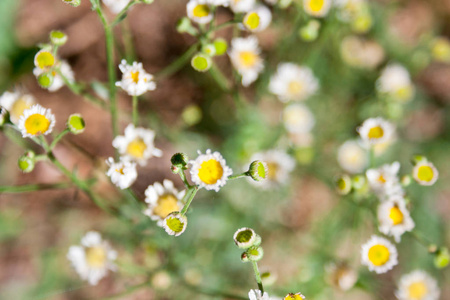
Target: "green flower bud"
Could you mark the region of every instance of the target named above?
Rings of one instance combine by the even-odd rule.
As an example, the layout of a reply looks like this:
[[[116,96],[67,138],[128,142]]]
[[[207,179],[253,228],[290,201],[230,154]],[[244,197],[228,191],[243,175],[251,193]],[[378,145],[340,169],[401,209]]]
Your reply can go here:
[[[212,57],[213,56],[216,54],[216,49],[214,45],[212,44],[207,44],[202,47],[202,51],[203,53]]]
[[[0,106],[0,128],[2,128],[4,124],[9,123],[10,121],[9,113],[4,107]]]
[[[437,252],[434,258],[434,263],[437,269],[442,269],[448,266],[450,262],[450,254],[448,248],[442,247],[437,251]]]
[[[256,262],[262,259],[264,254],[263,248],[261,247],[250,247],[246,252],[249,260],[252,261]]]
[[[31,150],[26,152],[19,158],[18,163],[18,165],[20,170],[25,173],[29,173],[34,170],[35,164],[35,153]]]
[[[319,21],[315,20],[311,20],[308,24],[301,28],[300,27],[299,33],[300,37],[305,41],[310,42],[316,40],[319,34],[319,30],[321,25]]]
[[[65,3],[69,4],[74,7],[78,7],[81,3],[81,0],[61,0]]]
[[[261,181],[267,178],[268,174],[268,166],[265,162],[257,160],[251,163],[249,169],[248,173],[253,180],[257,181]]]
[[[204,72],[208,71],[211,67],[212,65],[212,61],[210,57],[204,54],[200,53],[198,53],[193,57],[191,61],[191,65],[195,70],[200,72]]]
[[[226,40],[222,38],[216,38],[213,43],[216,51],[215,55],[219,56],[225,54],[228,48],[228,44]]]
[[[68,38],[66,34],[61,31],[51,31],[50,36],[50,40],[53,44],[57,46],[61,46],[65,44],[67,42]]]
[[[188,223],[187,217],[179,212],[171,212],[164,220],[163,227],[165,230],[169,235],[178,236],[182,234],[185,230],[187,227],[187,221]]]
[[[351,25],[352,28],[355,32],[360,33],[365,33],[371,29],[373,22],[371,15],[367,13],[363,13],[363,14],[358,15],[353,21]]]
[[[427,162],[427,158],[424,156],[420,155],[416,155],[412,157],[411,162],[414,166],[415,165],[422,162],[425,163]]]
[[[37,77],[38,84],[43,88],[48,88],[52,85],[54,80],[54,76],[49,72],[47,73],[43,73]]]
[[[188,163],[189,159],[187,155],[183,153],[175,153],[171,158],[171,162],[173,166],[181,167],[185,167]]]
[[[176,28],[179,33],[187,33],[191,35],[196,35],[197,33],[197,29],[192,25],[191,20],[187,17],[182,17],[177,23],[177,24]]]
[[[253,229],[244,227],[245,228],[241,228],[236,231],[233,237],[235,243],[239,248],[243,249],[247,249],[255,245],[255,243],[258,240],[257,235]],[[259,243],[260,245],[260,240]]]
[[[81,115],[79,114],[73,114],[69,116],[67,123],[67,127],[72,134],[79,134],[85,131],[85,122]]]
[[[352,187],[352,183],[351,178],[347,175],[343,174],[345,175],[339,176],[341,177],[336,178],[335,182],[336,186],[336,190],[339,194],[343,195],[347,195],[351,191]]]

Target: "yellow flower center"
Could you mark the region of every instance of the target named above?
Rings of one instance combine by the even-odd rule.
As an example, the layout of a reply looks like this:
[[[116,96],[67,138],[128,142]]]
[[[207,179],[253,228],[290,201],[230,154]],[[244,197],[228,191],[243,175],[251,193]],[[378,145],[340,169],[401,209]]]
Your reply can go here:
[[[139,71],[135,71],[137,72],[131,72],[131,78],[133,82],[137,84],[139,81]]]
[[[407,86],[400,88],[395,91],[395,97],[402,101],[406,101],[410,99],[412,96],[412,89],[410,86]]]
[[[267,163],[268,171],[268,176],[267,176],[269,180],[271,180],[275,181],[277,179],[277,175],[279,168],[279,164],[278,164],[274,162],[265,162]]]
[[[323,9],[325,2],[325,0],[310,0],[309,5],[309,7],[311,11],[316,13],[321,11]]]
[[[100,247],[91,247],[86,249],[86,260],[89,266],[94,268],[98,268],[103,267],[105,263],[107,258],[107,254],[104,248]]]
[[[50,126],[50,120],[45,116],[41,114],[33,114],[26,119],[24,125],[27,132],[28,133],[32,135],[37,135],[42,134],[47,132]]]
[[[300,295],[294,294],[290,293],[292,294],[288,294],[284,299],[285,300],[303,300],[303,299]]]
[[[210,9],[208,5],[202,4],[198,4],[193,10],[193,15],[196,17],[200,18],[208,16],[210,13]]]
[[[386,180],[384,176],[382,175],[384,174],[380,174],[378,178],[378,180],[379,182],[384,184],[385,182],[386,184]]]
[[[381,266],[387,263],[390,257],[390,253],[389,250],[386,246],[382,245],[374,245],[369,249],[368,256],[369,260],[371,261],[373,265],[377,266]]]
[[[49,52],[45,51],[37,54],[35,60],[38,68],[43,69],[48,68],[53,66],[55,62],[55,60],[54,55]]]
[[[241,53],[240,51],[239,57],[241,65],[246,68],[249,68],[255,65],[257,61],[258,57],[254,52],[248,51],[242,51]]]
[[[119,169],[115,169],[116,172],[122,174],[120,175],[124,175],[124,168],[123,167]]]
[[[11,116],[12,116],[15,118],[19,119],[21,115],[23,115],[24,110],[28,109],[33,105],[28,103],[28,102],[21,98],[19,98],[13,103],[11,108],[10,111]]]
[[[160,196],[157,202],[157,206],[154,208],[153,213],[163,219],[165,218],[171,213],[175,211],[179,211],[181,207],[180,207],[178,203],[178,199],[172,194],[168,194]]]
[[[126,151],[129,155],[139,159],[139,158],[143,158],[145,150],[147,149],[147,146],[143,140],[144,139],[138,138],[136,138],[136,139],[129,143]]]
[[[392,221],[394,226],[395,225],[398,225],[402,223],[404,218],[404,216],[400,209],[399,210],[398,206],[393,206],[390,210],[389,217]]]
[[[244,24],[248,29],[253,30],[257,29],[259,27],[260,23],[260,17],[256,12],[252,12],[248,14],[247,14],[245,18],[244,19]]]
[[[288,93],[291,95],[296,95],[300,94],[303,89],[303,85],[299,82],[295,80],[292,80],[288,85]]]
[[[384,136],[384,131],[380,126],[376,126],[371,128],[368,133],[368,138],[371,139],[378,139]]]
[[[215,184],[218,180],[222,178],[223,174],[223,169],[222,165],[218,161],[214,159],[209,159],[211,160],[205,161],[201,164],[198,174],[198,175],[201,181],[208,185],[213,184]]]
[[[417,176],[419,180],[428,182],[432,181],[434,177],[434,173],[432,168],[429,166],[426,165],[418,167]]]
[[[423,281],[413,282],[408,288],[409,296],[410,299],[420,300],[421,299],[427,294],[428,290],[427,286],[426,285]]]

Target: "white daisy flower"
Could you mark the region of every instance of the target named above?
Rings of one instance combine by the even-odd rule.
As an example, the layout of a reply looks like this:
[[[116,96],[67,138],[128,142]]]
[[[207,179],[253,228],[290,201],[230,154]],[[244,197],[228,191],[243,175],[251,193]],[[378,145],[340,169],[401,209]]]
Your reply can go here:
[[[438,300],[440,296],[440,291],[436,280],[425,272],[421,270],[417,270],[402,276],[399,283],[398,289],[395,294],[398,300]]]
[[[244,28],[252,32],[259,32],[264,30],[270,25],[272,18],[272,14],[269,8],[263,5],[257,5],[245,14],[242,24]]]
[[[370,118],[364,121],[363,123],[357,130],[362,140],[370,145],[374,145],[379,143],[383,143],[390,140],[395,133],[395,126],[391,123],[387,121],[380,117],[376,118]]]
[[[319,84],[311,69],[307,67],[298,65],[291,63],[279,63],[276,74],[272,76],[269,85],[269,91],[277,96],[283,102],[287,102],[290,100],[296,100],[301,101],[306,99],[315,93],[319,89]]]
[[[303,104],[299,103],[295,103],[289,105],[284,108],[282,117],[283,119],[284,125],[288,132],[293,133],[307,133],[311,131],[315,124],[315,117],[307,106]]]
[[[136,161],[139,165],[144,166],[147,164],[147,160],[153,156],[158,157],[162,156],[162,150],[155,148],[154,143],[155,134],[153,130],[146,129],[139,127],[135,128],[133,124],[129,124],[125,129],[124,136],[118,136],[113,140],[112,144],[114,148],[118,149],[119,153],[125,158],[134,161]]]
[[[303,6],[306,13],[314,17],[323,17],[328,14],[329,11],[331,6],[332,2],[331,0],[303,0]]]
[[[56,59],[52,52],[47,49],[42,49],[35,54],[34,61],[35,67],[41,69],[45,71],[51,69],[55,64],[57,60]]]
[[[102,0],[103,4],[108,7],[108,8],[112,13],[117,14],[121,12],[128,4],[131,1],[129,0]]]
[[[374,271],[378,274],[385,273],[390,270],[396,265],[398,264],[398,253],[396,247],[388,240],[384,238],[377,236],[373,235],[369,241],[362,246],[361,254],[362,258],[361,262],[368,267],[370,271]]]
[[[290,293],[286,295],[283,299],[284,300],[301,300],[305,299],[305,296],[300,293]]]
[[[23,115],[24,111],[30,108],[35,104],[35,100],[33,96],[28,94],[23,94],[17,91],[13,92],[6,92],[0,96],[0,106],[4,107],[8,111],[10,115],[10,119],[12,123],[17,124],[21,116]]]
[[[31,108],[24,110],[23,114],[21,115],[18,123],[18,127],[21,132],[23,137],[33,137],[41,135],[47,135],[51,133],[55,124],[55,116],[51,113],[51,109],[47,109],[38,104],[34,104]]]
[[[400,167],[400,162],[394,162],[391,164],[386,164],[376,169],[370,169],[366,171],[366,176],[368,180],[370,186],[373,191],[383,200],[391,196],[399,195],[403,196],[404,192],[399,182],[398,174]]]
[[[362,147],[360,142],[355,140],[347,141],[339,147],[337,155],[337,160],[340,166],[346,171],[353,174],[361,173],[367,167],[369,162],[368,155],[367,151]]]
[[[163,226],[163,220],[171,213],[176,211],[180,211],[183,207],[182,200],[184,196],[186,191],[184,190],[180,192],[175,188],[173,182],[169,180],[165,179],[162,184],[158,182],[154,183],[153,185],[149,185],[145,192],[145,202],[149,204],[147,209],[144,212],[144,214],[150,217],[153,221],[157,221],[157,225],[161,227]]]
[[[410,214],[406,207],[406,204],[404,198],[399,196],[395,196],[388,199],[388,200],[381,203],[378,208],[378,212],[379,230],[384,234],[389,236],[393,236],[396,242],[399,243],[404,232],[408,231],[412,231],[415,226],[414,222],[410,216]]]
[[[186,8],[187,12],[187,16],[193,21],[200,24],[206,24],[212,21],[213,17],[214,17],[213,12],[213,10],[211,4],[209,0],[191,0],[187,3]]]
[[[73,71],[70,65],[64,60],[62,60],[59,65],[59,67],[61,72],[68,81],[72,83],[75,81]],[[64,81],[59,74],[55,71],[52,72],[53,78],[54,76],[53,82],[47,89],[51,92],[57,91],[58,90],[65,85]],[[45,71],[39,68],[34,68],[33,73],[36,77],[38,77],[42,74],[46,72]]]
[[[145,71],[143,68],[142,63],[135,62],[131,65],[127,64],[126,60],[122,60],[119,68],[123,74],[121,81],[116,82],[116,86],[120,87],[124,90],[131,96],[139,96],[143,94],[148,91],[156,90],[156,84],[153,80],[153,76]]]
[[[270,298],[267,292],[262,293],[260,292],[262,291],[258,290],[251,289],[248,294],[249,298],[249,300],[270,300]]]
[[[125,160],[122,157],[119,162],[114,162],[114,160],[111,156],[106,162],[108,164],[109,168],[105,175],[110,177],[111,182],[121,189],[125,189],[131,186],[135,181],[137,177],[136,163]]]
[[[224,186],[229,176],[232,175],[232,170],[226,165],[226,161],[219,152],[210,153],[212,152],[209,148],[204,155],[199,150],[198,152],[199,156],[194,160],[189,161],[191,168],[190,172],[192,181],[201,188],[205,188],[207,190],[214,190],[218,192],[220,188]]]
[[[244,13],[250,11],[255,5],[256,0],[230,0],[230,6],[231,10],[235,13]]]
[[[378,91],[383,94],[386,94],[392,99],[399,102],[408,102],[413,98],[415,91],[414,87],[411,81],[410,75],[407,69],[399,64],[390,64],[383,70],[379,78],[376,83],[376,87]]]
[[[250,36],[246,38],[233,38],[231,42],[231,49],[229,55],[231,61],[234,67],[237,71],[242,77],[242,86],[248,86],[255,81],[264,68],[263,60],[261,57],[261,51],[258,45],[258,39],[254,36]]]
[[[439,176],[439,173],[435,166],[430,162],[426,161],[419,161],[414,167],[412,173],[413,173],[413,177],[420,185],[429,186],[433,185],[437,180]]]
[[[186,216],[181,214],[180,212],[173,212],[168,215],[168,216],[164,218],[163,222],[163,226],[162,226],[166,232],[170,235],[174,236],[178,236],[180,235],[186,230],[188,221]]]
[[[92,285],[96,285],[102,278],[106,276],[109,270],[114,271],[116,270],[116,266],[113,262],[117,257],[117,252],[113,250],[107,242],[103,240],[98,232],[90,231],[81,239],[81,246],[71,246],[67,254],[67,258],[80,276],[82,280],[87,280]]]
[[[295,160],[291,157],[285,152],[280,150],[271,150],[263,152],[256,153],[251,157],[250,161],[258,160],[263,161],[267,164],[268,169],[268,173],[267,178],[263,181],[258,182],[251,180],[250,182],[256,186],[263,188],[273,188],[277,186],[286,184],[289,180],[291,173],[295,167]]]

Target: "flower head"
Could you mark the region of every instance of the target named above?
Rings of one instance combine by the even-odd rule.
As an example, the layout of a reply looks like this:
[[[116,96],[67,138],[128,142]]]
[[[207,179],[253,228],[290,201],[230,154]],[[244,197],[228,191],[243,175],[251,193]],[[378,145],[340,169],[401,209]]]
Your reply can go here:
[[[30,108],[35,104],[35,100],[33,96],[28,94],[24,94],[20,92],[16,91],[14,92],[6,92],[0,96],[0,106],[4,107],[9,113],[11,122],[18,125],[19,118],[23,115],[24,111]]]
[[[43,49],[36,53],[34,60],[35,67],[45,71],[46,70],[48,70],[54,66],[56,62],[56,59],[52,52],[46,49]]]
[[[177,211],[178,212],[173,212],[168,215],[163,221],[163,227],[165,230],[169,235],[178,236],[182,234],[186,229],[188,220],[187,220],[186,216]]]
[[[256,5],[255,7],[248,11],[244,17],[242,24],[245,29],[252,32],[257,32],[265,30],[269,25],[272,19],[272,15],[270,9],[263,5]]]
[[[61,60],[58,65],[58,67],[63,76],[70,82],[73,83],[75,80],[74,73],[71,67],[66,60]],[[53,78],[53,80],[51,84],[47,87],[46,88],[51,92],[57,91],[58,90],[65,85],[63,78],[60,76],[58,72],[54,71],[50,72],[50,73]],[[33,69],[33,74],[38,78],[40,75],[45,74],[46,71],[40,68],[37,67]]]
[[[370,169],[366,171],[366,176],[368,180],[370,186],[373,191],[383,200],[391,196],[398,195],[402,196],[404,193],[399,181],[398,174],[400,167],[400,162],[394,162],[391,164],[386,164],[376,169]]]
[[[253,229],[244,227],[245,228],[241,228],[236,231],[233,237],[235,243],[239,248],[243,249],[247,249],[254,245],[257,240],[260,240],[259,236],[257,235]]]
[[[303,66],[299,66],[292,63],[280,63],[277,68],[277,72],[272,77],[269,84],[269,88],[270,92],[278,96],[281,102],[287,102],[291,100],[301,101],[305,100],[316,92],[319,87],[319,83],[310,68]]]
[[[378,274],[385,273],[393,268],[394,266],[398,264],[398,255],[396,247],[388,240],[384,238],[373,235],[369,241],[362,246],[361,254],[362,256],[362,264],[368,266],[369,270],[377,273]]]
[[[18,125],[23,137],[32,137],[42,135],[47,135],[51,133],[55,124],[55,118],[50,109],[47,109],[37,104],[31,107],[31,108],[24,110],[23,115],[20,117]]]
[[[305,299],[305,295],[304,297],[301,293],[290,293],[286,295],[283,299],[284,300],[301,300]]]
[[[398,288],[396,292],[396,297],[400,300],[438,300],[440,295],[440,291],[437,284],[436,280],[429,275],[425,271],[417,270],[402,276],[399,283]]]
[[[131,96],[139,96],[143,94],[148,91],[156,90],[156,84],[153,80],[153,76],[145,71],[143,68],[142,63],[135,62],[131,65],[127,64],[126,60],[122,60],[119,68],[123,74],[121,81],[116,82],[116,86],[120,87],[124,90]]]
[[[200,24],[206,24],[210,22],[213,18],[213,10],[209,0],[191,0],[187,3],[186,8],[187,12],[187,16],[193,21]]]
[[[119,162],[114,162],[114,160],[111,156],[106,162],[110,166],[106,174],[106,175],[110,177],[112,183],[121,189],[125,189],[131,186],[135,181],[137,177],[136,163],[125,160],[122,157]]]
[[[309,133],[315,125],[315,118],[313,114],[306,105],[299,103],[295,103],[286,106],[283,111],[283,116],[282,116],[285,127],[289,133]]]
[[[399,64],[390,64],[383,70],[381,75],[377,81],[376,86],[377,90],[381,93],[388,95],[390,99],[400,102],[408,102],[413,98],[415,90],[410,77],[408,70]]]
[[[413,173],[413,177],[417,183],[421,184],[419,185],[429,186],[433,185],[437,180],[439,176],[439,173],[435,166],[430,162],[429,162],[425,160],[417,163],[414,167],[412,173]]]
[[[208,190],[214,190],[218,192],[220,188],[224,186],[228,178],[232,174],[232,170],[226,164],[225,160],[220,153],[216,151],[213,153],[208,149],[204,155],[199,151],[199,156],[195,160],[191,160],[189,163],[191,166],[190,174],[191,172],[191,177],[195,184],[199,185],[200,188],[204,188]]]
[[[328,14],[328,12],[331,6],[332,2],[331,0],[303,0],[303,6],[306,13],[312,16],[317,17],[323,17]]]
[[[368,165],[368,160],[367,153],[359,141],[350,140],[347,141],[339,147],[337,155],[337,160],[339,164],[344,170],[353,174],[359,173],[363,171]]]
[[[118,136],[113,140],[112,144],[119,152],[125,158],[136,162],[143,166],[147,164],[147,160],[153,156],[158,157],[162,156],[162,150],[155,148],[154,143],[155,134],[153,130],[146,129],[139,127],[135,128],[134,124],[129,124],[125,129],[124,136]]]
[[[391,236],[393,236],[396,242],[400,242],[402,234],[407,231],[412,231],[415,225],[406,206],[405,199],[399,196],[394,196],[383,202],[379,205],[378,210],[379,230],[384,234]]]
[[[260,55],[261,51],[258,45],[258,39],[254,36],[250,36],[246,38],[234,38],[231,42],[231,49],[229,55],[231,61],[234,67],[237,71],[242,77],[242,86],[248,86],[255,81],[264,68],[263,60]]]
[[[173,182],[169,180],[165,179],[162,184],[157,182],[149,186],[145,191],[145,202],[148,203],[148,208],[144,212],[145,215],[149,216],[152,220],[157,221],[157,225],[161,227],[163,226],[163,220],[171,213],[175,211],[179,211],[183,208],[183,204],[181,201],[184,196],[186,191],[184,190],[180,192],[175,188]]]
[[[235,13],[240,13],[247,12],[252,9],[255,5],[256,0],[230,0],[230,6],[231,10]]]
[[[374,145],[378,144],[383,143],[390,140],[395,133],[395,129],[394,125],[380,117],[376,118],[370,118],[364,121],[363,123],[357,130],[362,140],[370,145]]]
[[[117,252],[113,250],[107,242],[103,240],[98,232],[90,231],[82,238],[80,246],[70,246],[67,256],[72,265],[83,280],[87,280],[92,285],[96,285],[102,278],[106,276],[109,270],[114,271],[117,269],[113,262],[117,257]]]

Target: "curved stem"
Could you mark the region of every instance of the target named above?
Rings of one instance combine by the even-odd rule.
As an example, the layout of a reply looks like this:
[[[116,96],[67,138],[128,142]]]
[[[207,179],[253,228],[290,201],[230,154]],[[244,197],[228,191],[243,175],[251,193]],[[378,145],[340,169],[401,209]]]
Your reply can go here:
[[[252,260],[252,264],[255,275],[255,278],[257,282],[259,290],[261,291],[261,294],[264,294],[264,290],[261,277],[257,264],[257,262],[253,261]]]
[[[196,194],[198,190],[198,187],[196,186],[189,188],[183,200],[184,203],[185,201],[185,204],[181,212],[179,212],[183,215],[185,215],[188,210],[190,205]]]
[[[57,144],[64,136],[70,132],[70,130],[66,128],[66,129],[56,136],[53,141],[50,145],[49,149],[50,151],[54,149],[54,148]]]

